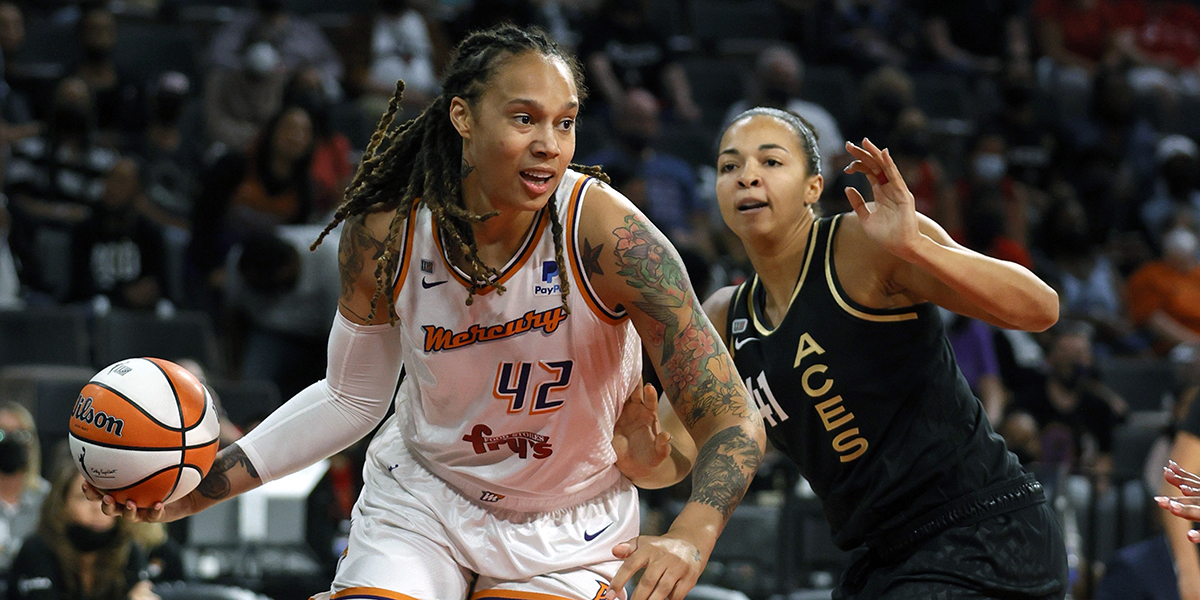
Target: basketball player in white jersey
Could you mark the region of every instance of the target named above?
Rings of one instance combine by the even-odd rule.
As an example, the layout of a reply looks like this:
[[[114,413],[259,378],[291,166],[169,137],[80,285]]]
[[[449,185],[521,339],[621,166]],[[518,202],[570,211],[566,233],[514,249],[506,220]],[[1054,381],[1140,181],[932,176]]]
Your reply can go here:
[[[682,599],[700,576],[717,537],[762,459],[764,428],[715,330],[702,312],[674,248],[627,199],[600,181],[600,169],[572,165],[574,125],[582,94],[580,66],[540,32],[504,26],[468,36],[456,50],[441,94],[421,116],[389,132],[402,85],[367,149],[367,154],[331,227],[345,219],[339,250],[342,293],[331,337],[327,377],[294,397],[246,437],[223,451],[198,489],[179,502],[140,510],[102,497],[106,512],[151,520],[174,520],[319,460],[356,441],[381,420],[394,398],[395,416],[384,423],[371,444],[349,543],[331,588],[333,599],[599,598],[621,588],[636,571],[643,571],[633,599]],[[613,434],[624,399],[638,389],[642,344],[696,446],[691,498],[664,536],[637,536],[637,491],[615,465]],[[678,478],[687,465],[665,460],[640,479]],[[395,393],[402,364],[407,375]]]

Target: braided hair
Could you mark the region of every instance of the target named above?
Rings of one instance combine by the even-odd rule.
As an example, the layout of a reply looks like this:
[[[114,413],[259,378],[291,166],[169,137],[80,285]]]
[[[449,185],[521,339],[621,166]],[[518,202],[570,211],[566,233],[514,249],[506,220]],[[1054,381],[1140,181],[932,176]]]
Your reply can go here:
[[[448,238],[447,250],[461,252],[468,264],[471,279],[466,304],[470,306],[477,291],[491,287],[503,294],[498,270],[483,263],[479,257],[471,225],[492,218],[497,212],[479,215],[466,210],[462,197],[462,139],[448,118],[452,98],[459,97],[474,105],[503,60],[529,52],[562,60],[571,71],[580,101],[585,97],[582,70],[577,60],[560,49],[542,30],[505,24],[471,33],[455,47],[443,84],[442,93],[415,118],[391,129],[404,89],[404,81],[398,81],[394,95],[370,140],[357,171],[331,221],[311,247],[315,248],[336,225],[351,216],[385,210],[395,210],[375,273],[377,285],[368,318],[374,318],[376,303],[385,295],[390,321],[395,322],[394,297],[383,292],[398,267],[393,248],[414,203],[422,203],[430,210],[438,230]],[[547,203],[558,264],[563,265],[563,233],[553,195]],[[571,164],[571,168],[608,182],[600,168]],[[565,276],[560,283],[564,310],[570,286]]]

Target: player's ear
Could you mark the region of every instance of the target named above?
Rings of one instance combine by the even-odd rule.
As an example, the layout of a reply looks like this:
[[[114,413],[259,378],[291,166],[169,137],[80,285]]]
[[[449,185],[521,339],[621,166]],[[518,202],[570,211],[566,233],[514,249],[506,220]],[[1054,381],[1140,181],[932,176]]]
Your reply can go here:
[[[455,96],[450,100],[449,117],[453,126],[464,139],[470,139],[470,135],[471,107],[463,97]]]

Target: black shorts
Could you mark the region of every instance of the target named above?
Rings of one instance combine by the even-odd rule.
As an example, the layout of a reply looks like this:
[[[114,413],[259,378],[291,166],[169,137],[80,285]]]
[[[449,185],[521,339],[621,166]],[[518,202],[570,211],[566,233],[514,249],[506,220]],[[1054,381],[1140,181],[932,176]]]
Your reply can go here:
[[[1008,599],[1063,599],[1067,591],[1068,569],[1064,539],[1056,517],[1045,501],[1030,506],[988,518],[973,524],[949,528],[923,543],[906,557],[891,563],[883,562],[867,548],[856,549],[853,561],[833,595],[834,600],[869,599],[906,600],[1003,598]]]

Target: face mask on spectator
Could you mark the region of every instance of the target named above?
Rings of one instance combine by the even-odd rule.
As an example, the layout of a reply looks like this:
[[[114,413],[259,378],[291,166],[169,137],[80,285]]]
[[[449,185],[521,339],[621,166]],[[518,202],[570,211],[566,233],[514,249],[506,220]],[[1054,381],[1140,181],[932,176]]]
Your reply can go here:
[[[15,439],[7,437],[0,441],[0,473],[11,475],[25,470],[28,462],[28,450],[24,445]]]
[[[1191,231],[1185,228],[1175,228],[1163,235],[1163,251],[1164,255],[1169,255],[1190,256],[1196,254],[1198,243],[1197,236]]]
[[[988,153],[977,155],[973,162],[973,171],[980,180],[988,182],[997,182],[1006,174],[1007,166],[1005,158],[1001,154]]]
[[[116,538],[119,533],[115,523],[108,528],[100,531],[78,524],[69,524],[64,532],[70,544],[77,550],[84,553],[97,551],[110,545]]]
[[[243,56],[243,66],[250,74],[261,77],[273,72],[280,65],[280,54],[269,42],[261,41],[252,44],[245,49]]]

